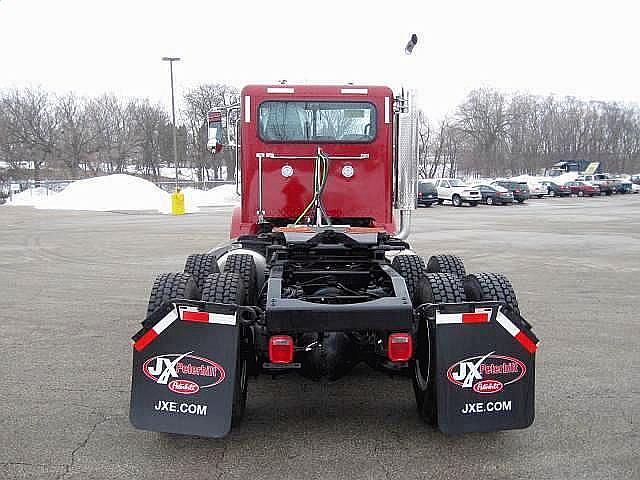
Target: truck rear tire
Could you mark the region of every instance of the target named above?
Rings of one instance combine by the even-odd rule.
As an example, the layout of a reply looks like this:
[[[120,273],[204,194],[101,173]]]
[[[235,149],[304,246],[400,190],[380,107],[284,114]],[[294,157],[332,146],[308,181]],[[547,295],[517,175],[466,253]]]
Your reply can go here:
[[[252,255],[248,254],[232,254],[227,256],[224,268],[224,273],[235,273],[241,276],[243,282],[245,295],[246,297],[243,304],[248,305],[255,305],[257,301],[256,296],[257,292],[256,273],[256,266]]]
[[[250,334],[248,327],[240,326],[240,330],[234,387],[232,415],[232,426],[239,425],[245,413],[248,387],[249,359],[251,355],[252,347],[248,341]],[[206,277],[202,293],[202,301],[214,303],[229,303],[239,305],[243,305],[246,297],[242,278],[238,273],[214,273]]]
[[[467,298],[471,301],[498,301],[503,302],[511,308],[517,313],[519,313],[519,309],[516,295],[513,286],[506,276],[498,273],[492,273],[485,272],[467,275],[464,279],[464,288]]]
[[[460,196],[456,194],[455,193],[452,197],[452,202],[453,206],[458,207],[462,206],[462,200]]]
[[[398,274],[404,278],[411,301],[416,306],[420,304],[415,302],[416,294],[416,290],[422,278],[426,272],[424,261],[419,255],[398,255],[393,258],[391,266]]]
[[[426,318],[422,318],[419,323],[417,335],[415,354],[410,362],[410,369],[412,373],[412,382],[419,414],[426,423],[433,426],[437,426],[437,397],[435,375],[435,338],[433,334],[436,326]],[[465,301],[465,294],[461,279],[446,273],[429,273],[421,280],[417,293],[417,302],[422,303],[458,303]]]
[[[210,274],[219,272],[216,257],[210,254],[192,254],[187,257],[184,268],[184,272],[192,275],[199,289],[202,290],[206,277]]]
[[[200,292],[193,276],[188,273],[164,273],[157,276],[154,281],[151,291],[147,311],[147,317],[150,315],[164,303],[169,300],[177,298],[196,300],[200,299]]]
[[[427,273],[447,273],[461,278],[466,275],[466,270],[462,258],[454,255],[446,254],[434,255],[429,258],[426,269]]]

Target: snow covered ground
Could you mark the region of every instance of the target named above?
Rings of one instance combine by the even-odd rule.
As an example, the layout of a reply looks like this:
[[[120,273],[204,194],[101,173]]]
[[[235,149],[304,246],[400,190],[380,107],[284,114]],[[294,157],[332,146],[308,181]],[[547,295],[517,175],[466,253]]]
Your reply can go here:
[[[36,188],[32,188],[13,195],[7,202],[7,205],[22,206],[36,206],[57,193],[44,187],[38,187]]]
[[[167,214],[171,212],[171,195],[150,182],[138,177],[122,174],[118,174],[75,181],[62,191],[57,193],[42,187],[27,190],[16,195],[7,205],[33,206],[38,209],[105,211],[156,211]],[[186,211],[190,213],[198,211],[199,207],[236,205],[239,201],[239,196],[235,192],[235,185],[224,185],[205,191],[189,187],[184,189]]]
[[[236,192],[236,186],[230,184],[228,185],[224,185],[208,190],[202,190],[191,187],[187,187],[182,190],[185,196],[185,202],[199,207],[214,206],[221,206],[234,205],[238,203],[240,199]]]

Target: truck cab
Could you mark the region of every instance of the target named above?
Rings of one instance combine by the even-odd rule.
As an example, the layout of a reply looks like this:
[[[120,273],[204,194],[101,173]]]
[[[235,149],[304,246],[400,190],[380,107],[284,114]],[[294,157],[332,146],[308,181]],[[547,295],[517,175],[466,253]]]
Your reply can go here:
[[[360,227],[375,227],[392,233],[395,229],[393,218],[393,92],[388,87],[370,86],[248,85],[241,92],[239,123],[241,148],[239,152],[241,185],[243,194],[241,206],[234,214],[231,237],[257,233],[261,225],[284,226],[293,223],[314,197],[314,162],[319,151],[326,153],[330,160],[327,166],[327,181],[322,191],[323,207],[330,222]]]

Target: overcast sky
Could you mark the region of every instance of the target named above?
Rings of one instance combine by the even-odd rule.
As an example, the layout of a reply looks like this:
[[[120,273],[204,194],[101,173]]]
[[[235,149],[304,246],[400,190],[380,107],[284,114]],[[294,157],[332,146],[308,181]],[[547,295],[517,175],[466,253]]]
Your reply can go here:
[[[85,96],[109,92],[127,96],[142,96],[168,103],[169,90],[168,66],[159,60],[163,56],[182,56],[174,71],[178,92],[201,82],[225,82],[239,86],[259,82],[347,82],[412,86],[419,90],[421,103],[429,116],[436,119],[453,110],[471,89],[483,86],[541,94],[573,95],[588,98],[640,102],[640,10],[635,1],[572,1],[474,0],[409,2],[269,0],[254,3],[244,0],[176,1],[154,0],[0,0],[0,87],[39,86],[59,92],[73,91]],[[412,57],[404,55],[403,48],[411,32],[418,33],[420,41]]]

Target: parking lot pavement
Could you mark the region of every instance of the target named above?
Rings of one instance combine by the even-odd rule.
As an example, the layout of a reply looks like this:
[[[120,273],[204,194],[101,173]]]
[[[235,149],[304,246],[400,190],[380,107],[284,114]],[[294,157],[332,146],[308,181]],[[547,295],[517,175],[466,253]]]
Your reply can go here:
[[[276,380],[264,376],[251,383],[245,423],[224,440],[179,437],[134,430],[128,422],[131,349],[129,339],[142,320],[152,279],[158,272],[181,270],[186,255],[205,250],[226,239],[231,210],[220,208],[182,217],[142,214],[41,211],[25,207],[0,207],[0,294],[2,299],[0,345],[4,364],[0,394],[0,478],[150,479],[165,478],[350,478],[357,479],[480,478],[503,479],[526,478],[638,478],[640,464],[638,426],[638,280],[640,276],[640,195],[589,199],[543,199],[509,207],[457,208],[442,206],[416,211],[411,244],[419,254],[454,253],[464,256],[468,271],[504,271],[514,282],[523,313],[541,339],[537,362],[537,418],[531,429],[448,438],[422,424],[417,415],[409,379],[375,373],[362,366],[336,384],[317,384],[292,376]]]

